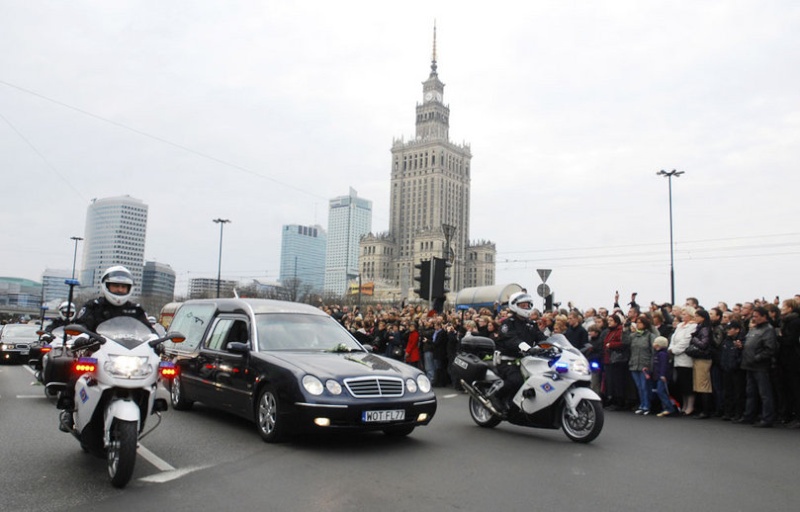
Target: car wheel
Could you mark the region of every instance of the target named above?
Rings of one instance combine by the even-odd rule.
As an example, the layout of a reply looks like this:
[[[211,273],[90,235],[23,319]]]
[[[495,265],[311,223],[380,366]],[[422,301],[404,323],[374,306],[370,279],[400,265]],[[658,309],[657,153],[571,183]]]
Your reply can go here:
[[[410,435],[414,431],[415,427],[414,425],[406,425],[402,426],[387,428],[383,430],[384,434],[391,437],[404,437]]]
[[[286,430],[285,421],[281,418],[280,411],[280,403],[276,391],[270,387],[266,387],[260,392],[256,407],[256,421],[259,434],[264,441],[270,443],[275,443],[283,441],[286,437]]]
[[[187,410],[191,408],[193,404],[193,401],[186,399],[185,392],[179,375],[176,375],[172,380],[170,384],[170,398],[172,406],[175,410]]]

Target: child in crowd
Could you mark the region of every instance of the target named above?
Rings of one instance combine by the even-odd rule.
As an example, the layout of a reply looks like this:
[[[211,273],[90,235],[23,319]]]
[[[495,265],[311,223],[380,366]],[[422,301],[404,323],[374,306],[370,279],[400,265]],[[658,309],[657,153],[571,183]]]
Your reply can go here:
[[[663,411],[656,415],[660,417],[670,416],[676,413],[676,409],[669,396],[668,387],[668,375],[670,367],[669,360],[669,356],[666,350],[670,342],[663,336],[657,336],[653,342],[653,347],[654,351],[652,365],[652,376],[653,380],[656,384],[656,393],[661,402]]]

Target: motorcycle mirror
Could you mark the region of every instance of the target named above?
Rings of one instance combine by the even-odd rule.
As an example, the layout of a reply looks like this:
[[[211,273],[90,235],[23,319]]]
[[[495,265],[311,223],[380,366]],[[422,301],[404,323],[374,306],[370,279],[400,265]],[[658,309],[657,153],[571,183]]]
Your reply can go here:
[[[78,336],[82,334],[92,334],[82,326],[75,324],[70,324],[64,327],[64,331],[67,335],[72,336]]]

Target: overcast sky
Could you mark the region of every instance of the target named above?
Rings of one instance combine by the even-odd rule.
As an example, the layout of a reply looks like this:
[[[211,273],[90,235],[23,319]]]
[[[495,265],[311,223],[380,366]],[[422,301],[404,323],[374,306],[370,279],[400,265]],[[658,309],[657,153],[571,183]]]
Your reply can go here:
[[[44,268],[72,268],[73,236],[83,236],[86,210],[91,199],[129,194],[150,206],[145,258],[173,266],[181,293],[192,277],[216,277],[220,217],[231,219],[224,232],[223,279],[278,279],[282,224],[327,224],[328,200],[353,188],[373,203],[373,232],[387,231],[392,140],[414,136],[415,104],[422,101],[421,84],[429,75],[434,19],[437,27],[438,70],[451,111],[450,140],[472,146],[471,239],[497,243],[497,283],[518,283],[534,291],[540,282],[535,269],[553,269],[548,281],[558,300],[582,307],[611,305],[615,289],[626,298],[635,290],[643,302],[670,300],[668,180],[655,174],[662,169],[686,172],[673,182],[676,300],[694,295],[707,305],[800,293],[797,264],[800,247],[800,3],[791,0],[530,2],[404,1],[95,1],[1,0],[0,7],[0,166],[3,182],[0,206],[0,275],[40,280]]]

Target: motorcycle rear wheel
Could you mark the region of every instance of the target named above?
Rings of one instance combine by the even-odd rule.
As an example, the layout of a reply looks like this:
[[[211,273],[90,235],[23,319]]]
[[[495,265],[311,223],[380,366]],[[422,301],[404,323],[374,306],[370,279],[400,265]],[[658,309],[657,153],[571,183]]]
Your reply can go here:
[[[486,428],[495,428],[502,420],[485,407],[483,405],[480,401],[471,396],[469,397],[469,408],[470,414],[474,422],[481,427]]]
[[[113,486],[119,488],[125,487],[130,480],[133,474],[136,456],[138,432],[137,433],[138,426],[136,421],[124,421],[116,419],[112,422],[110,434],[110,443],[107,449],[107,462],[108,472]]]
[[[562,429],[569,439],[575,442],[582,443],[588,443],[598,437],[603,427],[604,421],[604,417],[601,402],[592,400],[583,399],[576,405],[577,417],[571,417],[565,403],[562,407],[561,412],[561,419]]]

